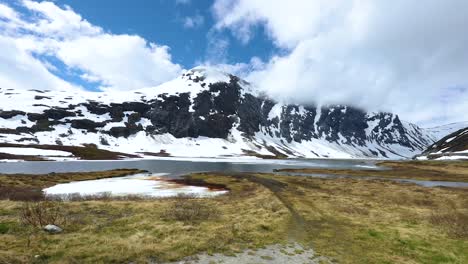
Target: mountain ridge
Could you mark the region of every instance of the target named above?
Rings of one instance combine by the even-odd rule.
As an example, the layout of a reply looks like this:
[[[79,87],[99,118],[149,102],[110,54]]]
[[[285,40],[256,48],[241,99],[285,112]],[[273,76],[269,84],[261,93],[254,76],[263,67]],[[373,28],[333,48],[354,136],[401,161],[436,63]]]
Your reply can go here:
[[[326,105],[322,106],[279,103],[237,76],[210,68],[197,67],[183,73],[180,77],[156,87],[146,88],[124,92],[50,91],[24,90],[0,90],[0,95],[7,99],[0,112],[0,140],[5,143],[56,144],[76,145],[95,144],[101,148],[128,153],[164,153],[175,156],[212,157],[235,156],[325,158],[407,158],[418,154],[435,140],[427,132],[415,125],[400,120],[398,116],[390,113],[368,113],[354,107],[343,105]],[[24,106],[17,106],[18,101],[26,102]]]
[[[446,136],[455,132],[461,129],[468,127],[468,121],[461,121],[463,122],[458,122],[447,124],[432,127],[426,128],[422,128],[426,131],[434,138],[434,141],[438,141]]]
[[[429,159],[430,160],[434,159],[441,160],[447,160],[468,159],[468,126],[449,134],[439,140],[430,146],[420,155],[416,156],[416,159],[423,160]]]

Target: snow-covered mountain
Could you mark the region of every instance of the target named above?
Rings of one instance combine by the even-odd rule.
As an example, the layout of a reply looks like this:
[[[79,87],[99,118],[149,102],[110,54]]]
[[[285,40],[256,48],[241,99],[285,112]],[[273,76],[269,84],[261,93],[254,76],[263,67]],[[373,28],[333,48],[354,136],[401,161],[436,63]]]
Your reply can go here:
[[[413,157],[434,142],[434,137],[414,124],[401,121],[398,116],[390,113],[368,113],[352,107],[341,105],[327,105],[321,106],[288,104],[277,102],[238,77],[209,68],[198,67],[186,72],[180,77],[156,87],[123,92],[52,91],[0,89],[0,142],[6,143],[71,145],[96,144],[100,148],[127,153],[200,157],[242,156],[277,157],[390,158]]]
[[[429,159],[468,159],[468,125],[466,127],[458,130],[444,137],[430,146],[429,145],[428,149],[415,158],[422,160]]]
[[[460,122],[447,124],[445,125],[428,128],[424,128],[425,131],[432,136],[435,141],[437,141],[443,138],[448,135],[453,133],[461,129],[468,127],[468,121],[464,122]]]

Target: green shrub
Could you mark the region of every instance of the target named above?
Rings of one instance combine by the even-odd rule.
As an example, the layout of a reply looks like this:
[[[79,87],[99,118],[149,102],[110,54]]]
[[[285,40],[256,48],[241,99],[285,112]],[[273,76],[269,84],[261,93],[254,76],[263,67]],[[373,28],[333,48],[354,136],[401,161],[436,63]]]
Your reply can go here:
[[[4,234],[8,233],[8,232],[10,229],[10,225],[7,223],[0,223],[0,234]]]

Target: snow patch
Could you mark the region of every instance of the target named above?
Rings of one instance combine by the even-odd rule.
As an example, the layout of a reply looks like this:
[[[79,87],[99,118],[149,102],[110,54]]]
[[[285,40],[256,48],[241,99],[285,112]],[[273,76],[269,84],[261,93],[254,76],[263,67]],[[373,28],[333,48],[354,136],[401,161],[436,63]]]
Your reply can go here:
[[[46,196],[65,196],[74,194],[78,194],[82,196],[98,196],[104,194],[109,194],[112,196],[124,196],[133,195],[156,198],[171,197],[182,195],[194,195],[198,197],[210,197],[228,193],[224,190],[213,191],[205,187],[191,186],[173,183],[166,181],[160,177],[166,174],[157,174],[147,175],[139,174],[131,176],[94,180],[73,182],[56,185],[43,190]]]
[[[48,150],[33,148],[25,148],[5,147],[0,147],[0,153],[4,153],[16,155],[21,155],[42,156],[51,156],[64,157],[68,157],[72,156],[72,154],[68,152],[56,150]]]

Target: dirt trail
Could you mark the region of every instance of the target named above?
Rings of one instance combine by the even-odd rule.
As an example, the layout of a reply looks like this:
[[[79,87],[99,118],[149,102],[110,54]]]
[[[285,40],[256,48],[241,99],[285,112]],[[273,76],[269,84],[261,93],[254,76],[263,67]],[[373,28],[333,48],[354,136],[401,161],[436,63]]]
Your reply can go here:
[[[240,180],[247,180],[253,183],[261,185],[271,191],[276,198],[287,208],[291,215],[291,221],[288,236],[291,244],[285,245],[271,245],[261,249],[253,250],[248,250],[238,253],[233,256],[226,256],[222,254],[212,254],[214,255],[201,254],[187,258],[181,261],[169,264],[199,264],[222,263],[226,264],[245,263],[272,264],[295,263],[309,263],[313,264],[326,263],[332,263],[328,258],[321,256],[317,256],[311,247],[304,247],[296,242],[305,242],[306,230],[306,221],[295,209],[293,205],[283,193],[288,186],[288,184],[272,179],[246,173],[220,173],[225,176],[234,178]]]
[[[288,187],[288,184],[269,178],[265,178],[247,173],[237,173],[235,174],[224,174],[227,176],[233,177],[237,179],[245,179],[249,181],[254,183],[259,184],[270,190],[289,211],[291,215],[291,220],[288,237],[292,240],[301,241],[305,241],[306,229],[306,222],[304,218],[296,211],[292,203],[283,195],[283,191]]]

